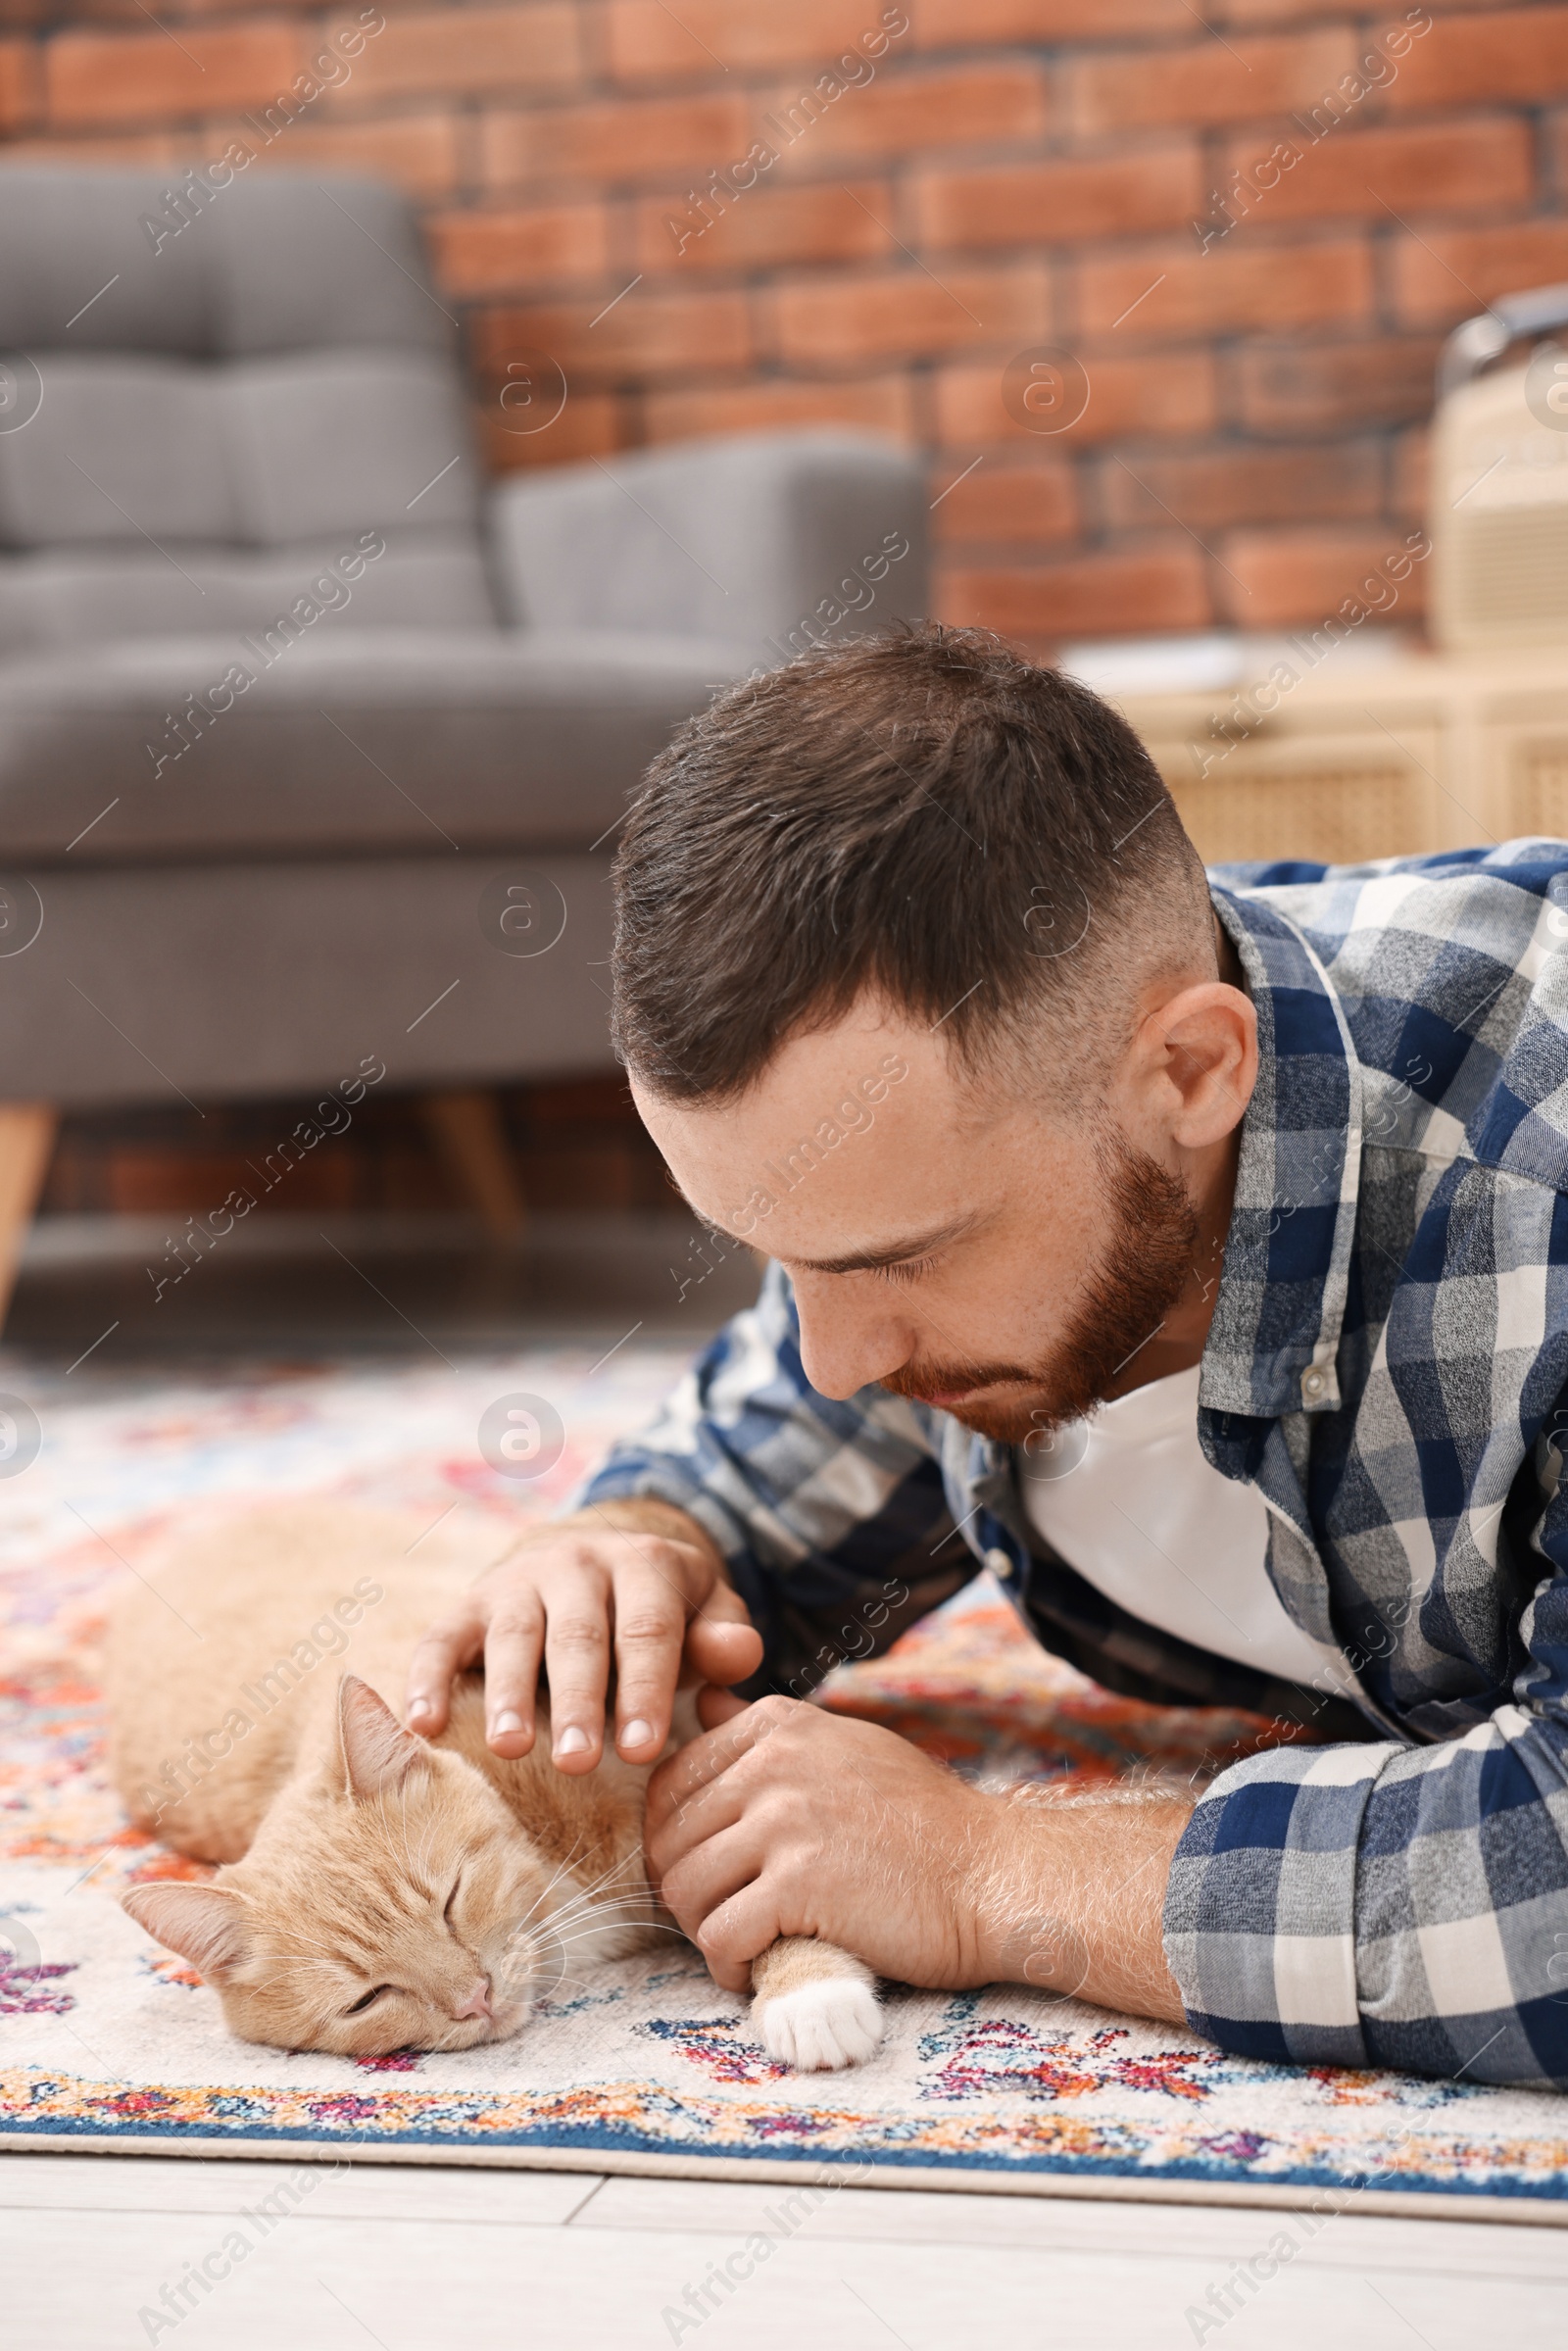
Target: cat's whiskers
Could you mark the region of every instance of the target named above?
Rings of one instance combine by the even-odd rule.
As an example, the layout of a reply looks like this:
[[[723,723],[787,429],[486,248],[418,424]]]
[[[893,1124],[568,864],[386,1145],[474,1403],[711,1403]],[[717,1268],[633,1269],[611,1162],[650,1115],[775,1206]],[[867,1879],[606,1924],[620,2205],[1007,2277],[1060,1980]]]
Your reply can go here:
[[[411,1865],[413,1875],[422,1889],[433,1875],[429,1865],[429,1847],[436,1833],[437,1823],[432,1812],[421,1839],[416,1863]],[[435,1888],[431,1886],[428,1889],[429,1898],[433,1900]]]
[[[594,1989],[594,1980],[587,1976],[564,1973],[555,1980],[548,1993],[541,1994],[539,1998],[553,2000],[564,1989],[573,1988],[579,1991],[588,1991]],[[662,1928],[663,1932],[678,1934],[678,1930]]]
[[[579,1936],[599,1934],[652,1919],[652,1906],[646,1900],[605,1905],[563,1922],[550,1922],[542,1932],[547,1939],[558,1948]]]
[[[582,1840],[583,1833],[579,1833],[567,1854],[561,1862],[529,1907],[519,1924],[525,1924],[544,1901],[568,1868]]]
[[[598,1889],[621,1871],[631,1866],[642,1858],[642,1847],[640,1839],[628,1852],[611,1864],[587,1886],[579,1888],[553,1916],[557,1922],[587,1906],[591,1906]]]
[[[539,1892],[530,1908],[529,1915],[547,1901],[557,1886],[567,1874],[574,1860],[583,1838],[579,1836],[568,1852],[563,1859]]]
[[[591,1900],[582,1900],[564,1907],[541,1924],[558,1935],[574,1927],[621,1913],[646,1910],[653,1906],[653,1895],[645,1885]]]
[[[530,1962],[536,1955],[537,1946],[525,1943],[530,1922],[568,1869],[583,1839],[583,1833],[578,1834],[571,1846],[521,1916],[507,1932],[502,1943],[498,1971],[514,1974],[517,1960],[524,1949]]]
[[[592,1921],[581,1923],[568,1934],[561,1935],[548,1930],[536,1931],[523,1940],[506,1944],[503,1953],[504,1962],[510,1964],[524,1953],[534,1955],[546,1951],[561,1952],[575,1944],[635,1926],[660,1927],[661,1923],[639,1910],[622,1913],[608,1913]]]
[[[608,1884],[637,1859],[640,1848],[636,1848],[605,1870],[588,1886],[584,1886],[550,1915],[547,1928],[559,1940],[567,1929],[587,1921],[606,1921],[615,1911],[629,1907],[643,1910],[652,1899],[647,1881],[613,1890],[604,1890]]]
[[[534,1930],[524,1938],[513,1938],[504,1948],[495,1976],[505,1993],[531,1981],[533,1999],[554,1997],[565,1980],[564,1961],[572,1946],[594,1943],[628,1927],[679,1935],[679,1930],[648,1917],[645,1905],[610,1905],[564,1935],[548,1928]]]
[[[557,1932],[565,1926],[630,1906],[650,1906],[654,1898],[651,1889],[644,1884],[586,1902],[579,1902],[564,1906],[544,1923]]]

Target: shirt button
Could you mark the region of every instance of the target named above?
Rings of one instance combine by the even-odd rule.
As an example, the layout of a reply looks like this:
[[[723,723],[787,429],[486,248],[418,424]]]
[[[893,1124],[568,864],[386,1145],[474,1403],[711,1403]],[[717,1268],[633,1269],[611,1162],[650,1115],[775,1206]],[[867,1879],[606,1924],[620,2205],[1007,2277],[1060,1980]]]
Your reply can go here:
[[[1303,1395],[1310,1399],[1316,1399],[1324,1393],[1326,1385],[1325,1374],[1319,1369],[1314,1367],[1306,1371],[1303,1375],[1301,1384]]]

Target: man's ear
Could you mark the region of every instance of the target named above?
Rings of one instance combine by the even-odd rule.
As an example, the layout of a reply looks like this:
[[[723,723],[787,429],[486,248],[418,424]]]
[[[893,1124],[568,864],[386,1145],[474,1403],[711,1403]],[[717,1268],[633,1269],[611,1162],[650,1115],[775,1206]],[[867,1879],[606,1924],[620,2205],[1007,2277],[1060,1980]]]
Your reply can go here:
[[[339,1685],[339,1732],[345,1792],[356,1798],[375,1797],[398,1788],[413,1769],[427,1767],[428,1750],[424,1742],[403,1728],[378,1694],[356,1675],[344,1674]]]
[[[155,1940],[188,1960],[209,1983],[220,1986],[250,1953],[242,1894],[214,1886],[166,1881],[133,1886],[120,1896],[122,1906]]]
[[[1240,1125],[1255,1086],[1258,1066],[1255,1007],[1244,991],[1216,979],[1185,988],[1148,1014],[1136,1040],[1135,1058],[1161,1098],[1161,1121],[1175,1144],[1195,1150],[1220,1142]]]

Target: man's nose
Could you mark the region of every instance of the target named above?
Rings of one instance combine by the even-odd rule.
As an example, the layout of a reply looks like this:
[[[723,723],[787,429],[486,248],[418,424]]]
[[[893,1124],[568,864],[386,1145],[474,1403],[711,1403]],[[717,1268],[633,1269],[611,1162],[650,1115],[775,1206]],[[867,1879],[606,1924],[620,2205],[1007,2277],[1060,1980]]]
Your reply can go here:
[[[803,1367],[814,1390],[829,1397],[842,1399],[901,1369],[915,1350],[902,1316],[888,1311],[887,1303],[874,1296],[857,1297],[860,1283],[828,1277],[819,1291],[815,1281],[796,1280]]]
[[[480,1976],[462,2004],[454,2007],[454,2017],[459,2021],[473,2019],[495,2020],[490,2000],[491,1985],[488,1978]]]

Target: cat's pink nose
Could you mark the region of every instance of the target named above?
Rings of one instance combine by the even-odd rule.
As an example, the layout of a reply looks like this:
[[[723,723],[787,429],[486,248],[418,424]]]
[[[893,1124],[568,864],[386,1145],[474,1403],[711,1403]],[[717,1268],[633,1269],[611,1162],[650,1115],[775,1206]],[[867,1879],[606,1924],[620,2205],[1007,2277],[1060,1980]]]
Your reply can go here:
[[[490,1984],[488,1979],[482,1977],[477,1980],[465,2002],[453,2010],[456,2020],[484,2019],[493,2021],[494,2013],[490,2001]]]

